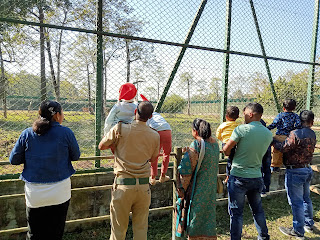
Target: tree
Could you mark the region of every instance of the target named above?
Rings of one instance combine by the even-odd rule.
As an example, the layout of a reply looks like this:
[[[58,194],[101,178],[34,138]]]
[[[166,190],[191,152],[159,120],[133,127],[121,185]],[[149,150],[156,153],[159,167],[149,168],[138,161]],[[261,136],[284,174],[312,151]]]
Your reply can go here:
[[[154,60],[151,67],[149,67],[149,77],[156,82],[156,101],[159,101],[160,97],[160,88],[163,83],[164,83],[165,77],[165,72],[163,68],[163,67],[159,61],[155,60]]]
[[[126,81],[130,81],[131,64],[139,60],[143,61],[140,45],[133,44],[131,41],[127,41],[119,38],[103,37],[103,48],[104,72],[104,82],[101,87],[103,94],[104,106],[107,96],[107,86],[112,86],[112,84],[108,83],[108,76],[107,72],[108,68],[114,59],[119,61],[118,56],[120,51],[124,55],[127,66],[126,75]],[[103,25],[104,31],[119,33],[125,33],[134,35],[140,31],[139,22],[129,17],[133,10],[126,0],[109,0],[104,4],[103,15]],[[92,17],[96,15],[96,0],[89,0],[77,3],[74,7],[73,14],[74,19],[78,26],[81,26],[85,28],[95,28],[95,18]],[[96,37],[88,37],[91,43],[78,41],[79,46],[82,44],[89,45],[96,44]],[[90,52],[91,61],[96,63],[95,55]]]
[[[2,100],[4,113],[4,117],[7,118],[7,102],[6,100],[8,84],[8,78],[6,75],[5,67],[5,63],[11,63],[15,62],[15,56],[16,58],[15,50],[14,46],[18,45],[22,38],[23,34],[20,30],[21,28],[20,26],[8,23],[2,22],[0,24],[0,86],[0,96]],[[0,16],[5,17],[17,18],[25,16],[28,10],[28,6],[33,4],[34,1],[27,0],[25,1],[20,1],[13,3],[9,1],[5,1],[0,4]]]
[[[63,82],[62,80],[60,86],[62,91],[60,92],[65,93],[61,95],[61,97],[73,100],[75,100],[79,99],[79,91],[74,84],[73,85],[70,81],[64,80]]]
[[[221,79],[214,77],[211,79],[210,86],[210,93],[208,95],[208,100],[215,100],[219,99],[220,101],[221,95],[221,91],[222,83]]]
[[[240,90],[242,89],[240,89],[236,90],[232,95],[232,98],[236,99],[240,99],[245,97],[245,94]]]
[[[20,71],[20,72],[12,74],[8,74],[8,94],[11,95],[19,97],[23,96],[28,97],[38,97],[39,95],[40,87],[39,85],[40,77],[37,75],[32,74],[25,71]],[[53,87],[49,85],[48,90],[48,96],[52,96],[53,91]]]
[[[95,67],[96,63],[94,56],[95,56],[95,52],[94,43],[88,34],[80,34],[76,40],[71,46],[73,46],[68,49],[73,52],[75,58],[69,61],[68,69],[68,73],[67,75],[68,79],[76,78],[78,81],[82,82],[82,87],[80,90],[80,94],[85,92],[85,96],[88,100],[88,107],[90,114],[94,114],[93,110],[92,97],[92,90],[95,86],[93,81],[94,73],[96,69]]]
[[[193,78],[192,74],[188,72],[185,72],[180,75],[180,81],[182,84],[186,84],[187,86],[187,99],[188,107],[187,111],[188,115],[192,114],[190,113],[191,103],[191,96],[190,92],[191,84],[193,84]]]
[[[289,71],[284,75],[279,77],[274,83],[275,90],[280,103],[286,98],[292,98],[296,100],[297,104],[296,111],[300,111],[301,109],[305,108],[306,104],[307,89],[308,81],[308,70],[306,69],[302,71],[297,73]],[[261,76],[264,76],[260,74],[255,74],[254,80],[255,82],[254,86],[253,91],[258,102],[267,105],[274,105],[274,100],[270,85],[267,79]],[[314,92],[317,92],[320,88],[316,83],[314,86]],[[316,75],[320,73],[317,72]]]
[[[57,38],[56,61],[56,68],[57,70],[55,75],[55,72],[53,60],[51,44],[53,38],[50,37],[50,29],[45,29],[46,51],[47,49],[49,63],[50,67],[50,71],[52,82],[54,89],[57,101],[60,101],[60,84],[61,78],[60,80],[61,72],[61,54],[63,34],[63,29],[59,30]],[[71,2],[68,0],[64,0],[62,1],[53,1],[51,4],[51,8],[53,8],[56,10],[49,12],[52,14],[47,14],[48,21],[57,21],[58,25],[64,26],[67,22],[67,17],[69,12],[71,8]],[[63,17],[60,20],[60,14]]]
[[[151,86],[147,87],[146,87],[145,91],[145,95],[149,101],[155,101],[159,100],[157,98],[157,89],[155,87]]]
[[[186,101],[181,97],[179,95],[173,94],[173,95],[166,97],[166,98],[162,106],[161,111],[164,112],[171,113],[175,113],[182,112],[182,111],[186,104]]]

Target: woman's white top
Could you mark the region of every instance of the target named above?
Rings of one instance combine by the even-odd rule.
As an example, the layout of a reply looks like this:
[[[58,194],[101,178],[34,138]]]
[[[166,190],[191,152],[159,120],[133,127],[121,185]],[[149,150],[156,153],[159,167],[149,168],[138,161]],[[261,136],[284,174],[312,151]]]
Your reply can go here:
[[[27,207],[32,208],[37,208],[41,207],[61,204],[67,201],[71,198],[71,182],[70,178],[65,179],[65,180],[53,183],[47,183],[45,184],[25,182],[25,195],[26,203]]]

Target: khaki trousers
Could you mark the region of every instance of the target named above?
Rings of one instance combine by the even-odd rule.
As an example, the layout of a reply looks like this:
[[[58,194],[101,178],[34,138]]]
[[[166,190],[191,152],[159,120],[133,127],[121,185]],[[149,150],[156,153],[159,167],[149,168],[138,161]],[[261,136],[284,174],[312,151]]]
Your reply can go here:
[[[110,240],[125,240],[127,230],[129,221],[129,215],[131,210],[132,214],[132,218],[133,240],[147,240],[148,220],[149,211],[149,207],[151,202],[151,193],[150,189],[149,184],[138,185],[116,185],[115,183],[112,192],[112,197],[110,207],[111,227],[111,231]]]
[[[272,148],[272,156],[271,167],[282,167],[283,163],[283,153],[273,147]],[[283,142],[288,137],[285,135],[275,135],[274,138],[278,141]]]

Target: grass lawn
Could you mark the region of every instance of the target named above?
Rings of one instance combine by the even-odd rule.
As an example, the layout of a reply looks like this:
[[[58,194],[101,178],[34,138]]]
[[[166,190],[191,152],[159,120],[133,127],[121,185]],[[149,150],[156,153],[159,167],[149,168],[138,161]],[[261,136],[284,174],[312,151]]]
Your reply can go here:
[[[287,202],[285,195],[281,194],[277,196],[273,195],[263,199],[263,205],[265,212],[270,235],[272,240],[278,240],[291,239],[283,234],[278,230],[279,226],[292,226],[292,220],[291,209]],[[172,220],[170,216],[154,219],[149,221],[148,239],[153,240],[167,240],[171,239],[171,224]],[[108,239],[110,234],[110,227],[108,223],[106,227],[80,231],[75,233],[65,233],[63,240],[82,240],[93,239],[97,240]],[[225,240],[229,239],[229,217],[227,209],[227,205],[217,207],[217,227],[218,239]],[[244,218],[243,235],[242,239],[257,239],[257,232],[255,228],[250,210],[247,204],[244,213]],[[312,193],[311,197],[313,202],[315,226],[320,230],[320,196]],[[305,239],[316,240],[320,240],[320,231],[317,231],[315,234],[305,233]],[[126,239],[132,239],[132,230],[130,225],[129,227]]]

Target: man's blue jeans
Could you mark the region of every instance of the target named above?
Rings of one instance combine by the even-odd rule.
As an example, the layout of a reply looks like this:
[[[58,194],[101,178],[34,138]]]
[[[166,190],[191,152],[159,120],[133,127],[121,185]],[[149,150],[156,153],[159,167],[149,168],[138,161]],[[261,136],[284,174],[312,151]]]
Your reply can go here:
[[[313,173],[311,167],[305,168],[287,169],[285,177],[285,185],[287,192],[288,202],[292,209],[293,219],[293,227],[295,231],[303,235],[304,235],[304,225],[310,226],[314,226],[313,215],[313,209],[312,202],[310,198],[310,190],[309,188]]]
[[[244,178],[238,177],[231,175],[228,181],[228,200],[230,220],[230,230],[231,240],[239,240],[241,239],[243,220],[243,210],[245,202],[245,196],[247,196],[248,202],[251,209],[254,220],[254,222],[258,232],[258,240],[269,240],[268,229],[266,223],[264,211],[262,207],[261,198],[260,194],[261,194],[264,183],[262,178]]]

